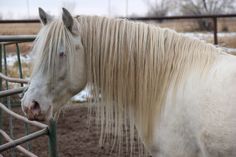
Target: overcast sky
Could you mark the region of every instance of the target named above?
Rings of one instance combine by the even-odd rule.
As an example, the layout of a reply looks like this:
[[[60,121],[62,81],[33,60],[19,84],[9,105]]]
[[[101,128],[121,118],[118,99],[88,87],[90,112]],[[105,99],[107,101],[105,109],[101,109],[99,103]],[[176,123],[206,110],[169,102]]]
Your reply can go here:
[[[102,15],[109,16],[109,11],[111,16],[126,16],[127,10],[126,11],[127,5],[126,4],[127,0],[0,0],[0,12],[5,20],[11,18],[15,19],[20,18],[27,18],[29,13],[30,17],[37,17],[38,15],[38,7],[42,7],[44,10],[49,12],[54,15],[58,15],[61,11],[61,7],[64,6],[69,7],[69,9],[72,9],[74,15],[82,14],[93,15]],[[146,0],[128,0],[128,15],[144,15],[147,11],[147,7]],[[154,1],[156,0],[152,0],[150,1]],[[110,6],[109,4],[110,1]]]

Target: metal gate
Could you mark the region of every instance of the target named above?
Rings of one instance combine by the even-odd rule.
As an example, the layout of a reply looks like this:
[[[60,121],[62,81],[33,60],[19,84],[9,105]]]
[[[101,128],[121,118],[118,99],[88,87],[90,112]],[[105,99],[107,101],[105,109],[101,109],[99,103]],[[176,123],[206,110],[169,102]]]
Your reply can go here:
[[[27,87],[28,81],[23,78],[22,66],[21,61],[19,43],[26,42],[32,42],[35,38],[35,36],[0,36],[0,93],[0,97],[1,101],[0,106],[0,157],[2,152],[6,150],[11,149],[11,157],[16,157],[16,151],[20,151],[27,156],[32,157],[38,157],[30,151],[32,150],[30,141],[34,139],[44,135],[48,136],[48,145],[49,153],[50,157],[58,157],[57,150],[56,125],[56,123],[52,118],[49,122],[49,126],[42,123],[34,121],[30,121],[26,118],[18,114],[17,114],[10,110],[17,105],[12,104],[11,96],[22,93]],[[9,45],[15,45],[18,65],[18,70],[19,78],[8,77],[8,73],[7,56],[6,47]],[[14,125],[12,121],[13,117],[24,122],[25,136],[21,137],[17,139],[13,139],[14,137],[13,129]],[[3,129],[3,112],[6,112],[9,116],[9,125],[8,127],[10,136]],[[9,82],[14,83],[19,83],[21,87],[9,89]],[[39,130],[30,134],[30,129],[29,125],[36,126]],[[27,148],[20,146],[20,145],[27,142]],[[8,142],[3,144],[3,138]]]

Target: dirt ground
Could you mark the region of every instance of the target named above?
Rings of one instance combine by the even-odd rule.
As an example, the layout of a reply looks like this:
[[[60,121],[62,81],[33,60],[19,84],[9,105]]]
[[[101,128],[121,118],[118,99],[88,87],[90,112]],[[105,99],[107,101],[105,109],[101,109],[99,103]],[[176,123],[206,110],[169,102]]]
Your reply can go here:
[[[57,127],[57,131],[59,156],[62,157],[114,157],[118,156],[123,157],[130,156],[126,144],[122,145],[120,155],[118,152],[118,147],[111,151],[111,144],[108,143],[101,147],[98,145],[99,139],[99,128],[93,124],[88,124],[87,116],[88,110],[86,105],[79,105],[77,104],[70,107],[66,108],[64,112],[60,117],[58,121]],[[48,143],[47,136],[43,136],[36,139],[31,142],[32,146],[32,152],[41,157],[48,157]],[[16,138],[24,136],[24,123],[17,120],[13,118],[14,128],[14,137]],[[8,124],[8,116],[4,113],[4,130],[7,130]],[[1,153],[5,157],[11,157],[9,150]],[[133,156],[139,156],[141,157],[145,155],[137,155],[140,153],[135,148]],[[16,151],[16,157],[24,157],[24,155]],[[22,114],[21,110],[22,109],[18,108],[13,110],[21,114]],[[31,131],[39,130],[31,127]]]

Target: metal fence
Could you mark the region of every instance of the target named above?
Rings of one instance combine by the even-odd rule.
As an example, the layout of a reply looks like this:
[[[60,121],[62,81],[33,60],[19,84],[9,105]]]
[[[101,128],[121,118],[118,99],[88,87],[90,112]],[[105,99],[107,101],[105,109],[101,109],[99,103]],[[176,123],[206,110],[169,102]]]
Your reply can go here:
[[[46,135],[48,136],[49,153],[50,157],[58,157],[57,151],[56,132],[56,123],[54,120],[50,120],[49,125],[46,125],[42,123],[26,120],[28,119],[24,117],[11,111],[13,102],[10,98],[13,95],[21,93],[28,87],[23,85],[29,82],[23,78],[23,74],[21,64],[20,51],[19,47],[19,43],[24,42],[32,42],[35,38],[35,36],[0,36],[0,90],[1,90],[0,94],[1,102],[5,102],[7,104],[0,103],[0,154],[6,150],[11,149],[10,153],[11,157],[16,157],[16,150],[17,150],[23,153],[27,156],[32,157],[38,157],[30,151],[32,150],[30,141],[41,136]],[[8,76],[8,67],[6,57],[7,59],[6,45],[16,45],[16,51],[18,64],[18,68],[19,78],[12,78]],[[25,136],[17,139],[13,139],[14,137],[13,127],[14,125],[12,121],[13,117],[24,122],[25,132]],[[10,136],[6,133],[3,129],[3,117],[2,113],[4,110],[9,116],[9,124],[8,128]],[[9,82],[19,83],[21,87],[12,89],[9,89]],[[41,129],[40,130],[32,133],[30,133],[30,129],[29,125],[33,125]],[[21,146],[19,146],[24,143],[27,143],[27,149]],[[3,137],[8,142],[3,145]],[[4,70],[4,74],[2,73]],[[5,81],[5,85],[3,84]],[[3,88],[4,85],[4,90]]]

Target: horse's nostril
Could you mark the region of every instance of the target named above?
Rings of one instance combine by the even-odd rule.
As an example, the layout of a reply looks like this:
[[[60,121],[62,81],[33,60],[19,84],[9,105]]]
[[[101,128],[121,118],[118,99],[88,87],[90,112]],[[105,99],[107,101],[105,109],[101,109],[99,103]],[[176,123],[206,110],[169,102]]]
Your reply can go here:
[[[37,101],[33,100],[30,105],[27,111],[29,112],[26,112],[29,120],[37,120],[39,117],[41,113],[41,111],[39,103]]]
[[[34,117],[40,115],[41,111],[39,103],[37,101],[33,100],[30,105],[29,108],[28,115],[29,115]]]
[[[34,100],[33,99],[32,104],[30,107],[31,110],[40,110],[40,106],[38,102]]]

